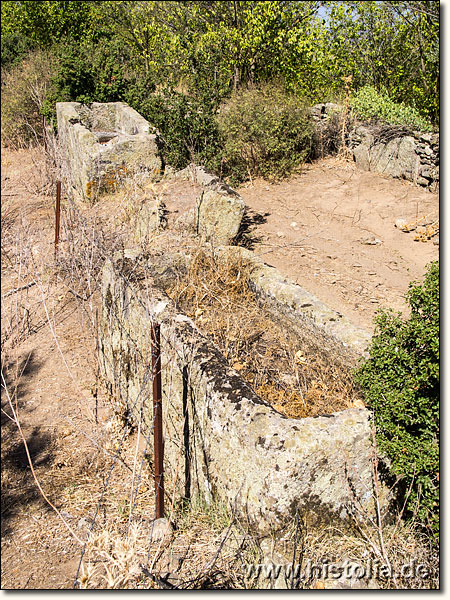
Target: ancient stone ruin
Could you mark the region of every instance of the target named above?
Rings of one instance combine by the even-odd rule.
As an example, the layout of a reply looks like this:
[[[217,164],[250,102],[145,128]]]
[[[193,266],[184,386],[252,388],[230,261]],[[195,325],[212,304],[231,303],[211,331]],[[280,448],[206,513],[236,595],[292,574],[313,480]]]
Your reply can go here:
[[[360,169],[375,172],[395,178],[407,180],[426,188],[435,188],[439,183],[439,133],[432,133],[408,130],[401,127],[386,125],[362,123],[357,123],[348,133],[347,144],[355,162]],[[343,110],[342,106],[332,103],[324,103],[313,106],[310,110],[319,132],[325,126],[329,117]]]
[[[94,202],[102,192],[115,191],[120,185],[122,179],[135,173],[144,171],[155,178],[160,175],[162,165],[157,146],[157,135],[151,125],[136,111],[123,102],[101,103],[93,103],[89,106],[74,102],[61,102],[56,104],[59,140],[64,153],[67,181],[71,193],[82,200]]]
[[[291,524],[298,514],[308,523],[333,523],[343,528],[351,526],[356,515],[374,516],[372,436],[369,411],[357,406],[326,414],[296,418],[287,417],[261,398],[229,363],[212,342],[166,293],[166,284],[186,270],[192,258],[181,251],[148,253],[142,250],[151,238],[154,251],[158,234],[165,226],[163,208],[154,200],[144,200],[136,218],[136,236],[141,248],[123,251],[107,261],[103,269],[102,310],[99,332],[100,360],[105,381],[113,397],[118,398],[145,435],[153,428],[151,352],[151,326],[157,321],[161,326],[161,340],[165,473],[180,498],[221,499],[231,507],[235,515],[265,535]],[[173,228],[206,243],[217,259],[237,254],[250,265],[247,284],[274,319],[296,335],[310,337],[329,360],[351,366],[365,352],[371,336],[253,255],[249,250],[232,245],[240,227],[246,206],[240,196],[214,175],[192,165],[172,177],[193,180],[202,188],[194,208],[179,216]],[[90,202],[103,190],[116,189],[122,172],[145,171],[149,178],[159,175],[161,167],[156,138],[148,122],[124,103],[96,104],[88,108],[78,103],[58,103],[57,108],[61,144],[66,150],[73,193]]]
[[[351,527],[356,504],[362,514],[373,515],[371,430],[368,411],[363,408],[353,408],[327,415],[298,419],[288,418],[260,398],[190,319],[179,311],[167,295],[156,286],[149,291],[144,272],[152,273],[155,279],[167,274],[167,263],[151,263],[139,252],[128,251],[105,264],[103,276],[103,310],[101,322],[100,349],[103,372],[113,395],[119,396],[136,422],[143,418],[142,431],[148,431],[152,427],[150,338],[152,322],[161,323],[161,340],[165,468],[168,477],[176,481],[177,495],[187,498],[221,499],[230,506],[238,518],[247,522],[261,534],[267,535],[292,523],[297,513],[309,524],[333,523],[343,528]],[[346,352],[346,346],[326,328],[345,319],[322,305],[298,286],[284,280],[284,288],[279,295],[272,289],[275,303],[296,315],[297,327],[308,328],[331,346],[339,346],[342,354]],[[347,349],[361,348],[365,333],[353,328],[353,339],[350,331],[345,332]],[[302,310],[300,297],[309,300]],[[290,306],[288,298],[300,300]],[[277,274],[272,274],[271,283],[276,283]],[[270,282],[264,293],[270,293]]]

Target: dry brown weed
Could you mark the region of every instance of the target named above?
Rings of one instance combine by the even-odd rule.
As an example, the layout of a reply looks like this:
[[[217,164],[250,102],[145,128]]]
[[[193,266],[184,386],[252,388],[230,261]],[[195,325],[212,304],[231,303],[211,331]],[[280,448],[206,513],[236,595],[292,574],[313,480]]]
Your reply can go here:
[[[241,258],[231,257],[218,261],[204,249],[200,248],[192,257],[186,276],[171,287],[168,291],[184,312],[194,319],[202,331],[209,335],[230,363],[260,396],[285,415],[294,418],[299,418],[338,411],[355,405],[362,406],[361,399],[348,371],[338,364],[331,363],[327,357],[274,321],[257,299],[247,283],[252,266]]]

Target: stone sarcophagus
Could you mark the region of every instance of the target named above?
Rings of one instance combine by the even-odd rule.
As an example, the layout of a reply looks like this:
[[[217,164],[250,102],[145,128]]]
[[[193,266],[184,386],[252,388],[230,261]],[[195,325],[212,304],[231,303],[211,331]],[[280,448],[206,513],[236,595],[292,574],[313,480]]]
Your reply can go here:
[[[82,200],[94,202],[101,193],[115,191],[123,179],[136,173],[144,172],[151,177],[157,177],[161,174],[162,162],[158,151],[156,130],[135,110],[123,102],[101,103],[93,103],[89,106],[74,102],[61,102],[56,104],[59,141],[62,150],[69,193]]]

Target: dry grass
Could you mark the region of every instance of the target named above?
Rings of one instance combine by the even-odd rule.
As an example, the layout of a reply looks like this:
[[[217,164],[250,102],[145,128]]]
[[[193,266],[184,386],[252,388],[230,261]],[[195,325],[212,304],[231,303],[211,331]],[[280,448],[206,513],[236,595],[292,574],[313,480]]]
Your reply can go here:
[[[182,310],[194,319],[201,330],[209,335],[230,363],[258,394],[276,409],[289,417],[299,418],[338,411],[361,403],[360,397],[349,372],[344,370],[338,363],[334,364],[305,340],[301,341],[287,330],[272,320],[248,286],[248,277],[251,266],[239,258],[228,257],[225,261],[217,260],[204,249],[200,248],[193,256],[186,276],[171,286],[168,292]]]
[[[366,527],[364,532],[346,533],[331,527],[306,533],[303,543],[304,549],[304,557],[303,568],[306,568],[307,563],[317,565],[353,563],[366,569],[366,575],[372,573],[372,577],[364,577],[365,581],[373,580],[380,589],[439,589],[439,558],[438,553],[430,548],[426,538],[416,531],[413,525],[404,523],[398,528],[391,526],[385,526],[383,531],[386,544],[387,560],[381,558],[381,549],[376,543],[372,544],[373,530]],[[315,577],[304,583],[306,588],[315,588],[319,578]],[[417,569],[411,570],[408,565],[423,566],[422,577]],[[386,569],[381,569],[384,565],[389,566],[390,572]]]

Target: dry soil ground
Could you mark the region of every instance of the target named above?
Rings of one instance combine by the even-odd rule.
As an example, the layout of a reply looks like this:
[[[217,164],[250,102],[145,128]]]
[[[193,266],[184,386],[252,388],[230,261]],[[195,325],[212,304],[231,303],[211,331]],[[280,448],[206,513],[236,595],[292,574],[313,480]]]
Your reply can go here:
[[[45,493],[75,533],[82,538],[95,511],[117,439],[114,412],[100,385],[97,389],[93,315],[99,299],[94,296],[91,308],[86,312],[53,272],[53,194],[45,195],[47,180],[41,157],[35,151],[2,152],[2,376],[2,538],[2,589],[39,588],[70,588],[73,584],[80,556],[80,546],[37,489],[11,407],[15,407],[37,476]],[[411,280],[423,277],[425,264],[438,257],[438,245],[413,241],[413,233],[404,233],[393,227],[397,217],[411,220],[423,215],[438,217],[438,196],[409,184],[358,171],[353,164],[327,159],[306,167],[302,174],[276,185],[260,181],[239,190],[248,206],[255,253],[360,325],[370,329],[375,311],[383,307],[405,310],[404,295]],[[125,522],[131,469],[122,466],[115,469],[106,505],[116,514],[115,526]],[[180,181],[161,184],[157,193],[164,194],[169,210],[182,212],[194,202],[197,187]],[[151,493],[143,491],[140,511],[152,513]],[[135,440],[131,437],[123,458],[132,462]],[[7,294],[32,280],[38,282],[26,290]]]

